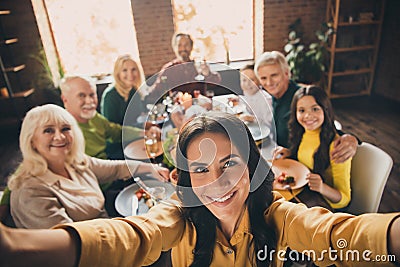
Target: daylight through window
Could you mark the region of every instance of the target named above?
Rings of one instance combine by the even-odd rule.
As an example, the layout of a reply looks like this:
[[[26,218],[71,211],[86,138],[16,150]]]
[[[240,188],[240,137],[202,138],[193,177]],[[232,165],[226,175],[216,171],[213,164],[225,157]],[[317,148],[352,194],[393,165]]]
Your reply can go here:
[[[214,1],[208,0],[194,0],[190,1],[180,0],[172,0],[174,11],[174,20],[176,31],[179,32],[189,33],[195,40],[194,50],[192,54],[195,57],[203,57],[207,60],[217,62],[226,62],[228,56],[231,61],[240,60],[253,59],[254,55],[253,50],[253,0],[243,0],[239,1],[223,0]]]

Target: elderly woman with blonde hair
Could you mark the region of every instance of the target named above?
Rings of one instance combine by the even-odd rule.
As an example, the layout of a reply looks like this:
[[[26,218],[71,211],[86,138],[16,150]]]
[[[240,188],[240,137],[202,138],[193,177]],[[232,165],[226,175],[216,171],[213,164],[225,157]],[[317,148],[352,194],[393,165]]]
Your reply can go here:
[[[144,81],[144,76],[142,66],[129,55],[121,55],[115,60],[113,75],[115,82],[107,88],[102,95],[101,103],[100,104],[101,112],[108,120],[122,125],[126,111],[130,102],[133,107],[132,109],[136,114],[130,114],[135,120],[146,110],[142,100],[142,97],[139,92],[140,87]]]
[[[150,173],[161,180],[168,179],[169,170],[152,164],[135,161],[114,161],[97,159],[84,154],[84,137],[73,116],[64,109],[56,105],[48,104],[34,108],[28,112],[22,124],[20,139],[20,147],[23,158],[22,162],[15,173],[10,178],[8,184],[11,191],[11,213],[17,227],[22,228],[49,228],[57,224],[69,222],[108,217],[104,207],[104,197],[98,183],[110,182],[119,178],[129,178],[133,175],[144,173]]]

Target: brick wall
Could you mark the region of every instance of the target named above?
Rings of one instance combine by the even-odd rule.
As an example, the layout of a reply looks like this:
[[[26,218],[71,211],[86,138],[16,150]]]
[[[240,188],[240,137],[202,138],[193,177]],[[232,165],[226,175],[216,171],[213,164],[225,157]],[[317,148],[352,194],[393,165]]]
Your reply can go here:
[[[157,73],[164,64],[174,58],[174,53],[171,47],[171,38],[174,32],[173,15],[171,1],[159,0],[132,0],[132,7],[140,56],[143,68],[146,75]]]
[[[133,10],[141,60],[146,75],[150,75],[159,71],[162,65],[174,58],[174,54],[171,48],[170,40],[174,32],[172,7],[170,1],[158,0],[132,0]],[[305,42],[315,41],[314,33],[325,19],[326,5],[326,0],[264,0],[264,50],[282,50],[288,33],[288,26],[301,16],[304,29]],[[399,100],[397,86],[400,81],[399,76],[396,72],[399,59],[398,49],[400,40],[396,34],[398,23],[397,16],[399,9],[399,0],[388,0],[389,7],[387,11],[389,21],[384,23],[384,27],[376,77],[376,92],[381,95],[395,97]],[[40,39],[30,0],[3,0],[0,9],[9,6],[14,8],[19,21],[15,25],[15,32],[20,39],[16,53],[18,61],[27,62],[27,68],[23,74],[23,84],[29,86],[33,84],[42,71],[38,63],[31,59],[30,55],[36,53]],[[40,94],[41,88],[37,88],[37,93]]]
[[[288,29],[289,25],[293,23],[297,18],[301,18],[304,31],[304,42],[309,43],[316,40],[315,35],[316,30],[320,29],[321,23],[325,22],[326,10],[326,0],[264,0],[264,50],[266,51],[277,50],[283,52],[283,48],[286,42],[289,30]]]
[[[172,6],[169,1],[158,0],[150,1],[132,0],[133,11],[136,30],[141,61],[146,75],[150,75],[159,71],[161,66],[172,59],[174,55],[170,45],[170,41],[174,31]],[[301,17],[304,30],[304,41],[308,43],[315,40],[315,32],[325,20],[326,0],[265,0],[264,5],[264,50],[278,50],[282,51],[286,41],[288,33],[288,26],[294,22],[297,18]]]

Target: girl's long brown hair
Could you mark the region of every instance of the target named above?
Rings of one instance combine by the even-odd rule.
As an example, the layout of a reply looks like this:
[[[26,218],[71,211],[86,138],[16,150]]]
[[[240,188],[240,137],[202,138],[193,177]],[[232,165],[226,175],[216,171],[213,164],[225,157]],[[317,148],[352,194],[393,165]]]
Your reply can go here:
[[[324,121],[321,126],[320,139],[320,145],[314,155],[314,161],[313,172],[321,175],[321,177],[330,164],[329,147],[337,133],[334,123],[334,115],[331,103],[325,91],[319,87],[311,85],[299,88],[297,92],[294,95],[291,105],[291,114],[289,122],[289,143],[293,158],[297,159],[297,155],[300,143],[301,143],[302,137],[305,131],[303,127],[298,123],[296,116],[298,100],[305,96],[313,96],[317,103],[322,109],[324,113]]]

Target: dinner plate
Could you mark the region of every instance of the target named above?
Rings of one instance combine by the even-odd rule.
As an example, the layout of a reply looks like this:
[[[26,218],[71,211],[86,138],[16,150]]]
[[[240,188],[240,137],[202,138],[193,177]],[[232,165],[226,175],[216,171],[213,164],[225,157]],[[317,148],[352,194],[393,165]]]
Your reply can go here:
[[[146,213],[149,209],[145,203],[143,197],[139,202],[135,193],[141,187],[135,183],[128,186],[121,191],[117,196],[115,200],[115,207],[118,213],[124,216],[129,216],[138,214],[138,215]],[[164,187],[166,190],[166,197],[168,198],[172,195],[175,190],[174,186],[169,183],[162,182],[157,180],[153,178],[147,179],[147,178],[143,180],[146,185],[150,187]],[[137,202],[137,209],[131,207],[135,206],[135,202]],[[133,209],[135,209],[135,213],[133,215]]]
[[[148,121],[151,122],[153,124],[155,124],[160,126],[167,122],[170,119],[167,117],[160,116],[154,121]]]
[[[291,159],[277,159],[272,162],[272,170],[275,175],[275,178],[279,176],[284,172],[289,176],[293,176],[295,182],[290,184],[292,189],[297,189],[302,187],[307,184],[306,175],[311,172],[306,166],[299,162]],[[286,185],[279,182],[275,179],[273,185],[273,190],[287,190],[283,187]]]
[[[155,121],[152,121],[148,120],[148,116],[147,114],[143,114],[143,115],[138,116],[136,120],[137,123],[142,124],[147,123],[151,124],[155,124],[160,125],[166,123],[169,119],[168,117],[160,116],[157,117]]]
[[[148,159],[151,158],[148,154],[145,145],[145,140],[143,139],[139,139],[130,143],[124,148],[124,152],[125,156],[131,159],[142,160]],[[163,152],[162,143],[160,140],[157,144],[158,144],[158,150],[155,156],[156,157],[160,156]]]
[[[269,135],[270,131],[269,127],[265,126],[265,125],[260,127],[258,123],[247,123],[247,127],[248,127],[255,141],[259,141],[264,139]]]

